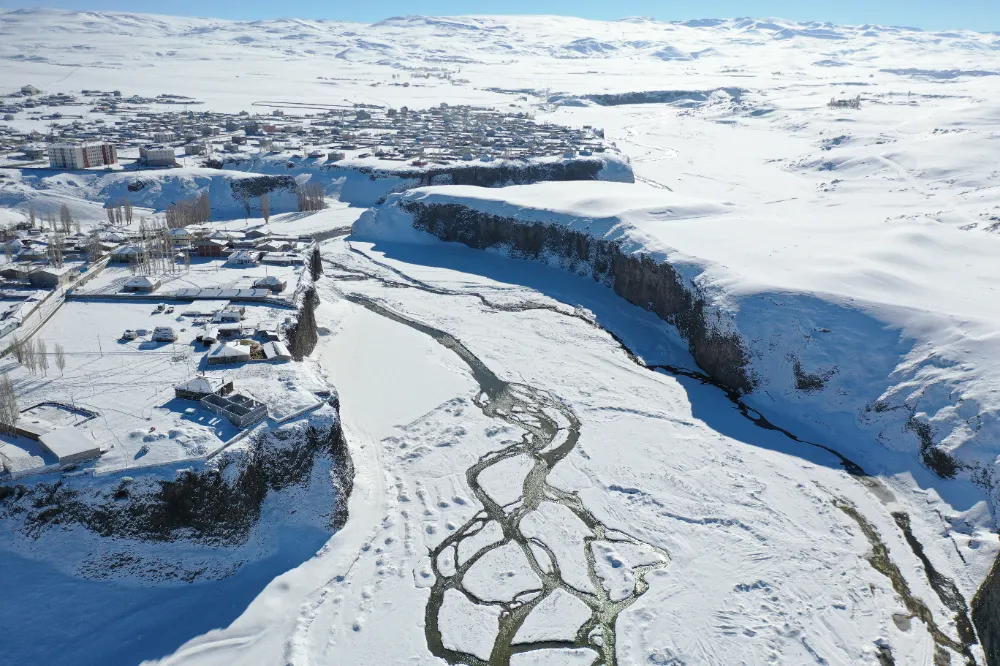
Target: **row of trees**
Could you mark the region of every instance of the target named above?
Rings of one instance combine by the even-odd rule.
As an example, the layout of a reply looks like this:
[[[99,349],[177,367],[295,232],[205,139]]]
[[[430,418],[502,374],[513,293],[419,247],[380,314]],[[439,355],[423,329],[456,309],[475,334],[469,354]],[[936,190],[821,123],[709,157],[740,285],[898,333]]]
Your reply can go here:
[[[309,267],[312,280],[316,283],[323,274],[323,271],[321,255],[318,245],[313,247],[313,251],[310,256],[310,263]]]
[[[300,212],[307,211],[317,211],[325,208],[325,198],[322,187],[319,183],[313,182],[308,182],[297,189],[297,207]]]
[[[181,200],[169,206],[165,212],[166,228],[182,228],[192,224],[201,224],[209,221],[211,217],[211,206],[208,193],[204,191],[194,198]]]
[[[127,198],[123,198],[117,201],[110,202],[106,209],[109,222],[114,225],[122,226],[126,224],[131,224],[133,217],[133,207]]]
[[[47,253],[49,261],[54,268],[61,268],[63,265],[63,259],[66,247],[64,235],[60,232],[56,232],[50,237],[47,249]]]
[[[15,341],[12,350],[17,362],[27,368],[32,375],[39,374],[47,375],[51,354],[55,365],[62,375],[66,365],[66,357],[64,349],[61,344],[56,344],[52,353],[50,353],[44,340],[33,338]]]
[[[175,273],[180,271],[175,260],[175,251],[168,221],[154,219],[150,224],[146,219],[141,218],[139,228],[140,241],[134,245],[138,252],[130,258],[129,267],[132,275],[148,275],[166,273]],[[190,269],[190,255],[185,251],[184,256],[185,269]]]
[[[51,210],[42,215],[32,206],[29,207],[27,212],[28,220],[28,228],[34,228],[37,226],[41,228],[49,227],[51,231],[59,231],[65,234],[75,232],[79,233],[81,228],[79,221],[74,220],[71,210],[66,204],[61,204],[58,218]]]
[[[15,425],[19,417],[20,412],[16,390],[7,373],[3,373],[0,377],[0,432],[12,435],[15,433]]]
[[[289,350],[295,360],[300,361],[312,352],[318,341],[318,328],[315,317],[315,310],[319,304],[319,297],[314,286],[309,288],[304,295],[302,304],[296,324],[287,330],[289,341]]]

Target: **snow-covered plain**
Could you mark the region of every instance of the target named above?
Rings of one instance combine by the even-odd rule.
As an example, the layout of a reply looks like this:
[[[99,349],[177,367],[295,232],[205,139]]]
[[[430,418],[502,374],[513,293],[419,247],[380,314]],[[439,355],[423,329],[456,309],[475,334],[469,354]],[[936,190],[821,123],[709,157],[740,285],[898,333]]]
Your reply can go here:
[[[928,560],[970,601],[996,556],[995,500],[964,471],[954,480],[940,480],[921,465],[913,430],[904,430],[899,414],[930,425],[935,445],[983,469],[995,464],[1000,394],[997,300],[1000,210],[994,154],[1000,117],[998,35],[746,19],[674,23],[635,19],[604,23],[557,17],[393,18],[371,26],[295,19],[249,23],[125,14],[12,11],[0,13],[0,86],[12,90],[29,82],[48,92],[119,88],[132,94],[189,94],[208,108],[234,112],[267,100],[424,107],[444,102],[489,105],[534,113],[539,120],[600,127],[630,160],[639,186],[611,193],[480,194],[551,214],[619,216],[665,208],[680,212],[643,239],[684,270],[755,347],[754,367],[765,384],[748,402],[778,424],[843,453],[880,479],[879,493],[844,472],[836,456],[750,424],[716,388],[640,368],[588,318],[611,330],[648,363],[694,366],[672,328],[592,281],[552,268],[419,238],[401,232],[327,245],[327,257],[347,270],[383,278],[322,283],[320,323],[331,331],[317,351],[316,368],[341,390],[344,421],[359,470],[347,525],[312,559],[268,584],[232,623],[200,637],[179,635],[107,658],[125,663],[161,654],[168,664],[442,663],[441,652],[453,664],[491,658],[504,614],[470,592],[528,601],[557,568],[564,585],[549,589],[512,640],[577,641],[509,654],[510,664],[591,663],[606,645],[620,664],[781,663],[879,664],[889,649],[896,664],[930,664],[941,649],[963,660],[961,626],[892,514],[906,513]],[[492,526],[431,562],[428,553],[475,521],[487,498],[516,512],[532,472],[515,458],[487,467],[479,497],[465,473],[480,457],[517,443],[526,431],[480,402],[479,377],[462,358],[427,335],[345,299],[344,293],[368,299],[455,337],[501,381],[523,384],[556,400],[580,421],[579,441],[546,475],[546,498],[499,541]],[[102,217],[99,177],[15,174],[0,203],[72,201],[84,220]],[[589,594],[630,601],[613,615],[614,635],[577,635]],[[427,635],[427,605],[443,581],[460,575],[466,543],[491,552],[469,566],[462,590],[448,589],[436,618],[441,636]],[[909,590],[908,598],[874,562],[875,533]],[[820,394],[793,389],[793,361],[827,381]],[[184,169],[168,192],[188,192],[190,183],[221,176]],[[861,94],[860,110],[827,108],[827,101]],[[595,522],[585,526],[562,493],[573,493]],[[340,206],[326,216],[351,223],[360,209]],[[862,406],[879,401],[896,410],[875,410],[862,422]],[[913,598],[925,604],[933,621],[915,617]],[[68,639],[52,643],[56,661],[71,649]],[[136,204],[161,209],[173,195]],[[967,654],[983,664],[981,647],[971,644]],[[309,217],[287,222],[311,230]],[[18,118],[19,129],[45,129]]]

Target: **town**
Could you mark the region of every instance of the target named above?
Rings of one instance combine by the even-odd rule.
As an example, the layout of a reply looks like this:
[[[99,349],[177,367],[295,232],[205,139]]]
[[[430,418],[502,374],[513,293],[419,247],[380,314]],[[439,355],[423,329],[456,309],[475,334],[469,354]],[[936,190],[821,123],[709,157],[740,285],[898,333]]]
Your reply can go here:
[[[0,124],[0,165],[35,166],[48,157],[48,167],[63,169],[109,168],[120,163],[148,167],[170,167],[181,163],[217,165],[254,155],[291,153],[290,159],[336,162],[352,158],[410,162],[415,166],[473,161],[520,160],[542,157],[586,156],[606,151],[602,130],[588,126],[578,129],[536,122],[525,112],[506,113],[493,109],[443,104],[428,109],[390,108],[370,104],[338,105],[272,101],[255,102],[256,114],[244,111],[234,114],[197,110],[199,101],[173,94],[150,98],[123,95],[120,91],[82,90],[79,95],[61,94],[47,95],[30,84],[0,98],[0,113],[8,125]]]

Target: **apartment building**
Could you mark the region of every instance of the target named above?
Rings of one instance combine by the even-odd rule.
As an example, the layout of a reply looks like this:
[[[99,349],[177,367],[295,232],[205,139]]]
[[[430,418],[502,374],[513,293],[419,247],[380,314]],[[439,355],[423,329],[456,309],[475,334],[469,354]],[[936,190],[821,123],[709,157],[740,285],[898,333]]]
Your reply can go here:
[[[173,147],[157,144],[150,144],[140,147],[140,159],[150,166],[174,166],[176,162],[175,152]]]
[[[113,164],[117,163],[117,155],[115,147],[108,143],[70,144],[64,143],[49,145],[48,150],[50,168],[65,169],[84,169],[92,167]]]

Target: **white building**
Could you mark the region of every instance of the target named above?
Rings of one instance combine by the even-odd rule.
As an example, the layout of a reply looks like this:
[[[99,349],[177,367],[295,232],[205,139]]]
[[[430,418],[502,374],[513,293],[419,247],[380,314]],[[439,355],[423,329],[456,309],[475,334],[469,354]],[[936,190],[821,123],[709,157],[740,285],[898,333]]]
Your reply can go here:
[[[176,160],[174,148],[160,144],[148,144],[140,147],[140,159],[144,160],[147,165],[154,166],[172,166],[176,165]]]
[[[50,168],[69,169],[81,169],[117,163],[117,155],[115,147],[111,144],[105,143],[73,144],[60,143],[50,145],[48,149]]]

